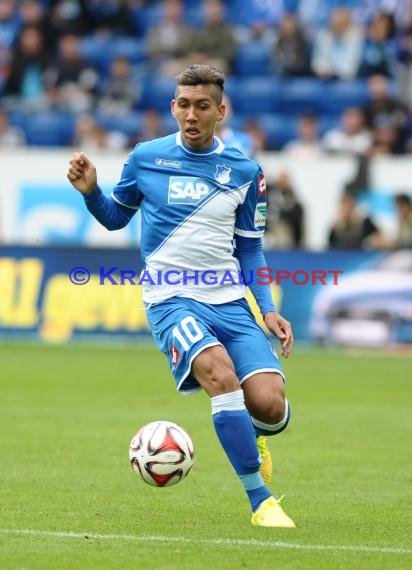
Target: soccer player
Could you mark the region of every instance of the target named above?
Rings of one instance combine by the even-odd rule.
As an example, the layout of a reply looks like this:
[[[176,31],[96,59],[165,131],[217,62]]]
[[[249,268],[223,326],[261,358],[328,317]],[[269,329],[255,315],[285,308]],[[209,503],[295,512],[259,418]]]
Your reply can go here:
[[[141,249],[145,264],[141,279],[147,315],[155,342],[167,358],[179,391],[184,394],[203,388],[210,397],[213,422],[217,436],[249,499],[252,511],[251,524],[266,527],[295,527],[268,487],[272,471],[270,454],[266,444],[266,436],[278,434],[286,428],[291,413],[285,396],[282,365],[263,331],[258,325],[245,299],[245,281],[249,285],[262,313],[267,328],[278,337],[284,358],[291,353],[293,337],[290,323],[277,312],[268,288],[257,279],[256,270],[266,266],[261,240],[265,225],[266,189],[264,176],[258,164],[235,148],[227,147],[214,135],[216,124],[224,118],[226,108],[222,102],[225,76],[218,70],[209,66],[196,64],[189,67],[177,77],[175,96],[171,103],[171,112],[180,127],[177,133],[137,145],[126,161],[121,176],[110,197],[103,194],[98,185],[95,165],[82,152],[74,153],[66,177],[82,195],[88,209],[108,230],[116,230],[125,226],[140,207],[142,215],[142,232]]]

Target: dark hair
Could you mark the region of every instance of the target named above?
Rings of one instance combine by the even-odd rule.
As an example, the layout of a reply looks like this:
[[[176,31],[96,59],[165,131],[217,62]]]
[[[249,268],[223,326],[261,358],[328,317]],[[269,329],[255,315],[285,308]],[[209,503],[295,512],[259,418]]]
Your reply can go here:
[[[187,68],[176,77],[176,81],[177,85],[176,89],[176,93],[179,86],[213,85],[216,89],[216,102],[220,105],[222,102],[222,97],[224,89],[225,76],[221,71],[214,67],[208,65],[198,64],[193,64]]]
[[[299,116],[300,121],[301,120],[305,120],[309,121],[316,122],[318,121],[318,117],[313,111],[305,110],[307,111],[303,111]]]
[[[411,200],[408,194],[404,193],[397,193],[394,198],[396,203],[399,204],[409,205],[411,204]]]

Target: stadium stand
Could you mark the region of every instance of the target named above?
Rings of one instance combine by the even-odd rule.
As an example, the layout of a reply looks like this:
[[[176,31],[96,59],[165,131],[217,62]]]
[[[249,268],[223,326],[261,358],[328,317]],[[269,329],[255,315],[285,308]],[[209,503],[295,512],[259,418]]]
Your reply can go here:
[[[26,137],[27,145],[46,147],[62,147],[70,145],[73,139],[74,127],[74,115],[70,113],[58,111],[47,110],[35,112],[21,112],[15,111],[11,116],[11,124],[17,126],[21,127]]]
[[[318,79],[310,70],[306,76],[292,77],[277,74],[273,43],[267,40],[268,35],[275,38],[278,27],[285,13],[295,13],[308,42],[312,47],[316,30],[325,25],[336,7],[344,5],[352,10],[353,19],[360,28],[366,41],[368,25],[379,11],[380,3],[372,1],[360,4],[352,0],[280,0],[276,2],[261,0],[227,0],[224,4],[226,21],[232,25],[237,44],[227,81],[227,92],[232,102],[234,113],[233,120],[237,128],[252,120],[257,122],[267,134],[267,149],[278,150],[296,135],[296,122],[299,115],[306,112],[316,113],[322,131],[336,125],[343,110],[352,106],[363,108],[370,98],[366,77],[358,74],[353,80]],[[37,25],[48,42],[51,31],[58,38],[69,32],[79,34],[81,56],[98,72],[99,80],[93,94],[94,103],[91,109],[100,125],[106,129],[119,131],[133,138],[135,127],[145,110],[153,109],[165,116],[174,92],[174,78],[159,73],[159,67],[148,60],[146,38],[149,32],[159,21],[166,2],[180,0],[142,0],[138,2],[123,2],[120,10],[116,3],[106,3],[95,0],[73,0],[74,13],[64,12],[63,0],[29,0],[41,8],[43,14]],[[53,74],[58,61],[57,40],[54,49],[49,50],[47,71],[44,75],[45,100],[49,100],[49,108],[32,109],[21,106],[18,96],[9,97],[5,90],[10,69],[10,62],[16,51],[23,26],[19,14],[20,1],[15,0],[13,13],[0,17],[0,93],[2,106],[8,110],[11,124],[23,128],[29,145],[41,145],[62,146],[71,143],[75,113],[63,105],[59,98],[58,88],[53,83]],[[140,94],[130,112],[112,116],[99,110],[99,95],[108,77],[111,61],[120,56],[129,61],[136,89]],[[183,0],[185,22],[195,33],[202,23],[202,0]],[[392,50],[395,59],[398,53],[402,54],[402,65],[405,65],[405,34],[411,33],[397,25],[394,17],[394,35],[389,40],[392,47],[403,46]],[[391,91],[402,97],[396,77],[390,77]],[[173,129],[174,125],[169,117],[164,119],[165,130]],[[412,119],[408,124],[410,137]]]
[[[270,47],[266,42],[258,38],[257,38],[240,45],[237,50],[234,60],[234,67],[233,72],[236,77],[251,77],[255,76],[262,77],[269,77],[272,70],[272,55]]]
[[[232,78],[227,81],[226,90],[232,102],[234,110],[242,114],[270,113],[275,111],[280,97],[281,85],[277,78],[269,77]]]

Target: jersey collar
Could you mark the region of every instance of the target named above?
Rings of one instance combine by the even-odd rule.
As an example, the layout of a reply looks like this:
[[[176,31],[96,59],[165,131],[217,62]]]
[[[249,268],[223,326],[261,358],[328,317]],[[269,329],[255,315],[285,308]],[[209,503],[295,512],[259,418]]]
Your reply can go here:
[[[206,156],[214,154],[221,154],[224,149],[224,145],[222,141],[218,137],[214,136],[213,144],[207,148],[198,150],[194,150],[187,146],[184,142],[180,131],[176,133],[176,144],[182,148],[186,152],[189,154]]]

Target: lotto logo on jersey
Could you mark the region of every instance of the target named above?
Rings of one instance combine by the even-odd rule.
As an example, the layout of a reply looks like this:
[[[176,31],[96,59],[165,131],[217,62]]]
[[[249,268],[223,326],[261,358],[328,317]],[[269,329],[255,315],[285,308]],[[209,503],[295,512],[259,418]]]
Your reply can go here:
[[[266,195],[266,183],[265,178],[263,175],[259,175],[258,178],[258,190],[259,196],[263,196]]]
[[[186,177],[173,176],[169,178],[168,204],[194,204],[198,202],[211,192],[214,189],[204,179],[195,177]]]
[[[174,344],[172,343],[169,351],[171,359],[171,363],[174,369],[177,365],[180,359],[180,351],[176,348]]]

